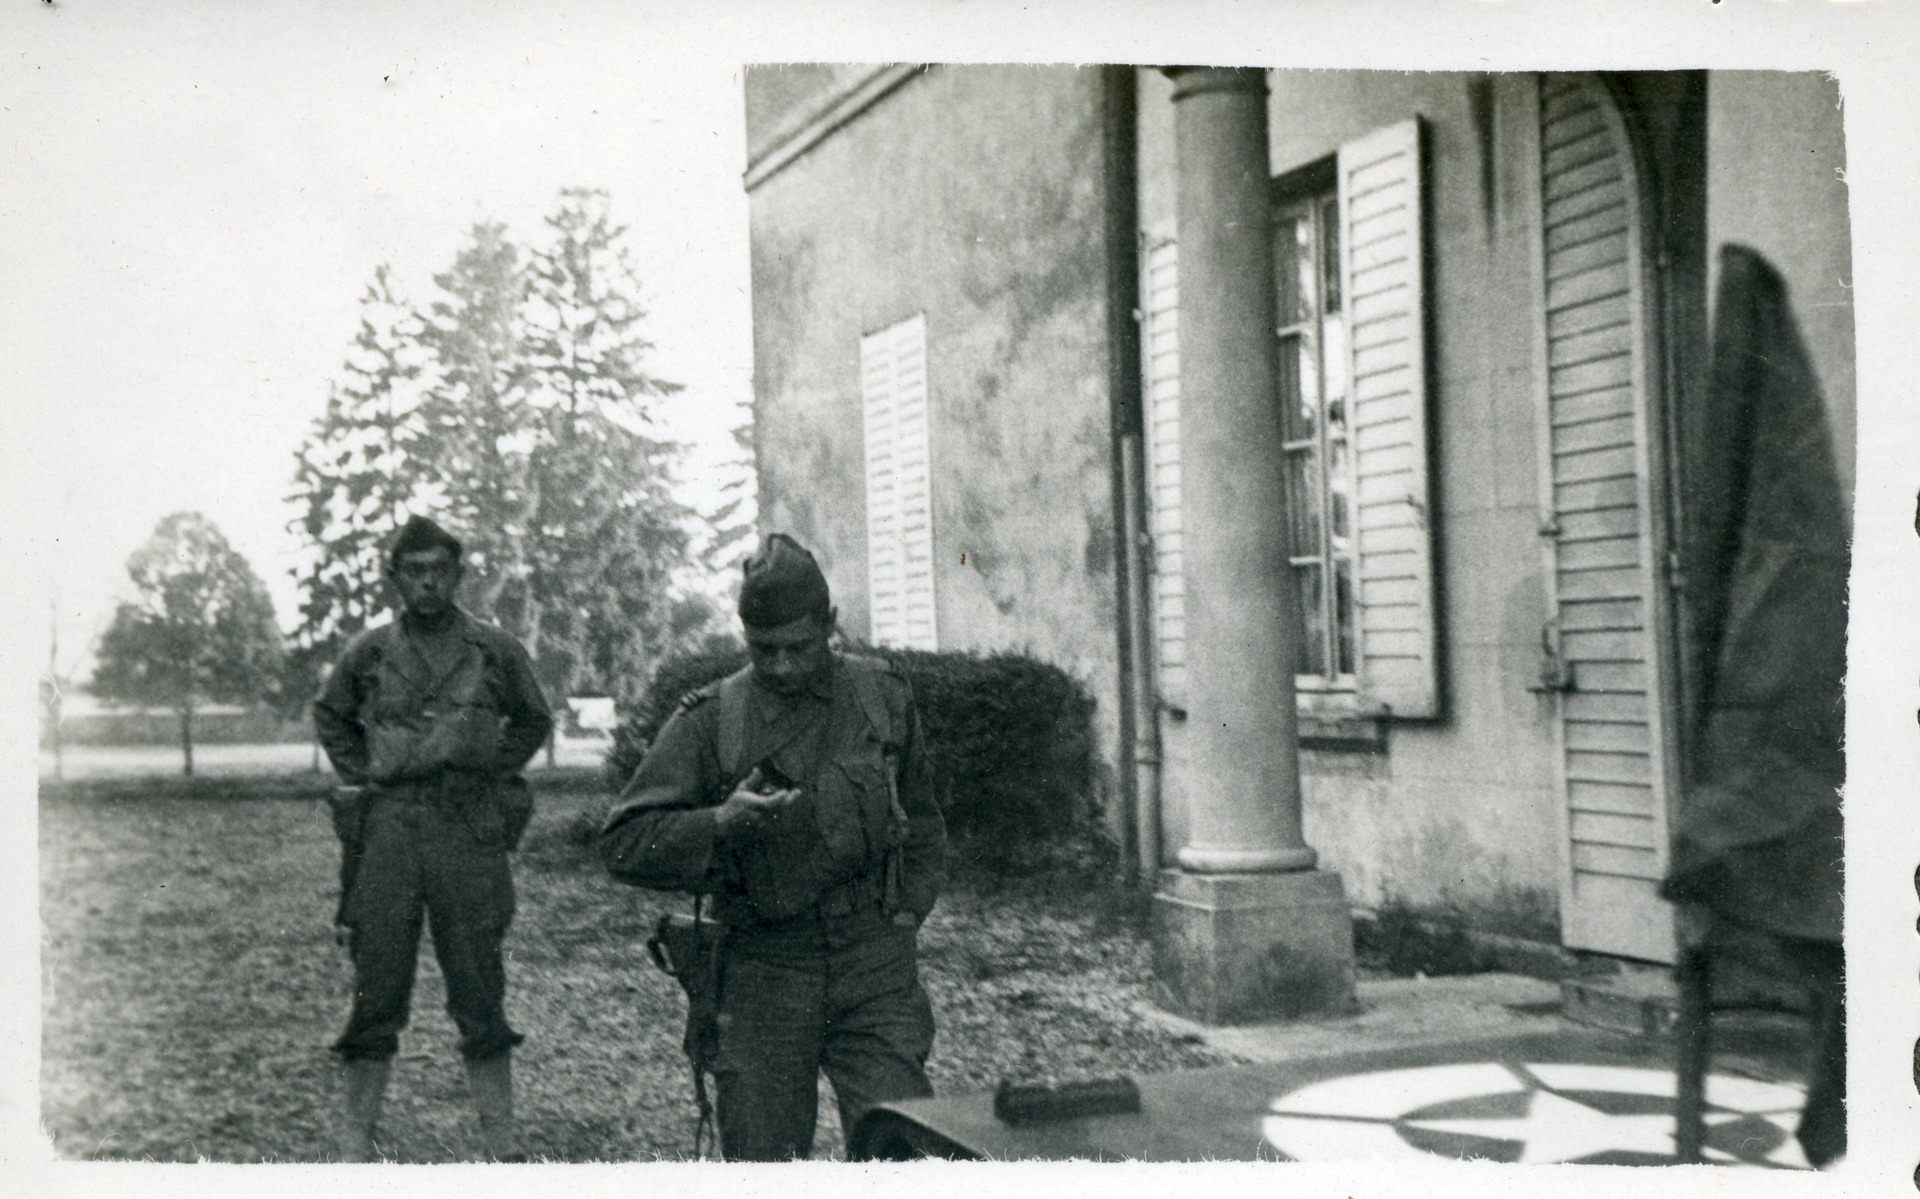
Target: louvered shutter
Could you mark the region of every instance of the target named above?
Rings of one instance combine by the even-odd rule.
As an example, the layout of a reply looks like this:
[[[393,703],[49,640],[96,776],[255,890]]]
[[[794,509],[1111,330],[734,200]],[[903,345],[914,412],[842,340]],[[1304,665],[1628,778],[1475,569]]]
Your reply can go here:
[[[1185,703],[1187,652],[1181,497],[1179,332],[1178,325],[1178,254],[1171,228],[1163,225],[1148,235],[1142,256],[1144,317],[1143,355],[1150,528],[1154,550],[1152,604],[1158,692],[1162,701],[1179,707]]]
[[[1547,369],[1542,388],[1551,572],[1559,646],[1572,687],[1559,700],[1568,845],[1562,900],[1562,936],[1569,946],[1656,960],[1673,960],[1672,913],[1657,892],[1667,867],[1667,760],[1660,606],[1655,568],[1647,355],[1641,325],[1647,302],[1642,275],[1637,189],[1625,133],[1600,86],[1578,76],[1550,76],[1542,81],[1539,116],[1541,323]]]
[[[1339,148],[1337,164],[1342,274],[1352,412],[1357,592],[1358,683],[1362,706],[1397,717],[1434,718],[1440,711],[1428,451],[1423,186],[1420,125],[1414,118],[1373,132]]]
[[[873,644],[928,650],[936,649],[932,554],[930,440],[924,315],[917,315],[861,339],[860,357],[866,480],[870,634]]]

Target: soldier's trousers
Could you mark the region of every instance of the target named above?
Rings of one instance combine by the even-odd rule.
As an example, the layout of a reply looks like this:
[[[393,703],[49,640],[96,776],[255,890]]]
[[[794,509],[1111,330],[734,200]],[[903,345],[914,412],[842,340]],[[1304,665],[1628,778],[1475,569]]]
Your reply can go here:
[[[875,908],[857,916],[813,923],[812,931],[773,938],[731,935],[722,986],[716,1060],[717,1120],[723,1154],[729,1161],[774,1161],[808,1157],[816,1129],[818,1076],[823,1069],[833,1086],[844,1132],[849,1139],[859,1118],[876,1103],[932,1094],[924,1067],[934,1036],[931,1005],[918,980],[914,929],[890,923]]]
[[[373,799],[365,821],[363,856],[343,907],[355,977],[353,1004],[346,1030],[332,1048],[347,1060],[391,1058],[398,1049],[398,1034],[407,1025],[423,923],[429,924],[435,953],[446,982],[447,1008],[460,1032],[459,1050],[469,1061],[494,1057],[524,1039],[509,1026],[504,1010],[505,980],[501,947],[514,912],[515,900],[505,845],[484,843],[455,815],[425,800],[384,796]]]

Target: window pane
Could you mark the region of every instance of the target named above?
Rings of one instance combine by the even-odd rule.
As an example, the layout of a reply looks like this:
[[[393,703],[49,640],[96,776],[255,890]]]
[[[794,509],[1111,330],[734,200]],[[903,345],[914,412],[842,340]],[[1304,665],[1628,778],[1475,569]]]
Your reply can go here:
[[[1328,441],[1328,460],[1326,468],[1327,519],[1331,553],[1350,550],[1352,537],[1350,507],[1351,489],[1351,470],[1349,444],[1344,439]]]
[[[1334,313],[1323,319],[1319,328],[1322,351],[1320,366],[1323,374],[1324,408],[1331,436],[1344,436],[1348,420],[1347,395],[1348,346],[1344,318]]]
[[[1274,264],[1277,323],[1283,327],[1306,319],[1307,296],[1302,284],[1302,272],[1312,272],[1314,259],[1307,251],[1310,247],[1310,230],[1308,222],[1301,216],[1289,214],[1276,219],[1274,229]]]
[[[1350,558],[1335,559],[1334,590],[1336,673],[1351,676],[1355,671],[1355,609],[1353,591],[1353,565]]]
[[[1295,375],[1299,382],[1297,397],[1291,410],[1289,439],[1317,439],[1321,406],[1320,381],[1314,339],[1302,338],[1297,341],[1296,352],[1291,355],[1295,363]]]
[[[1323,232],[1320,258],[1322,286],[1322,307],[1326,313],[1343,311],[1340,263],[1340,234],[1337,196],[1327,196],[1320,204],[1321,225]]]
[[[1311,410],[1303,409],[1303,347],[1305,340],[1302,335],[1295,333],[1281,336],[1278,340],[1276,398],[1281,413],[1283,438],[1288,441],[1298,441],[1315,436]]]
[[[1290,557],[1320,557],[1323,553],[1320,504],[1322,491],[1317,456],[1309,448],[1287,452],[1285,466],[1287,546]]]
[[[1325,601],[1322,592],[1322,571],[1318,564],[1294,567],[1296,583],[1299,589],[1299,605],[1303,618],[1301,654],[1298,669],[1301,674],[1325,676],[1327,672]]]

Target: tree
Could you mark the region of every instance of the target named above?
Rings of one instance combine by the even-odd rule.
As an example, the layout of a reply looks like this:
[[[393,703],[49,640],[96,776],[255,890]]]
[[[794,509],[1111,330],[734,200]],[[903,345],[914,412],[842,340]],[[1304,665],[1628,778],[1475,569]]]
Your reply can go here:
[[[193,715],[196,707],[210,703],[253,703],[269,699],[283,651],[269,596],[250,566],[210,521],[198,513],[186,512],[166,516],[127,563],[136,598],[120,605],[99,646],[92,688],[108,701],[172,708],[180,717],[184,775],[193,775]]]
[[[501,589],[526,572],[523,549],[531,505],[526,456],[529,414],[523,358],[523,313],[528,283],[521,249],[507,239],[504,225],[483,222],[474,226],[449,271],[433,276],[440,294],[421,318],[421,341],[436,363],[440,381],[419,409],[423,458],[418,468],[444,500],[441,516],[464,532],[472,574],[466,602],[481,614],[493,614]]]
[[[420,407],[432,384],[433,357],[421,343],[422,319],[396,294],[387,265],[380,266],[362,298],[360,326],[343,368],[343,379],[332,388],[325,411],[296,452],[295,499],[303,508],[294,526],[305,536],[310,561],[295,572],[304,595],[295,636],[297,657],[322,661],[334,659],[346,638],[368,626],[384,607],[382,543],[392,528],[426,503]]]
[[[547,687],[561,697],[581,686],[609,694],[645,679],[657,654],[676,640],[677,575],[691,564],[689,525],[694,514],[671,495],[669,471],[681,447],[651,435],[650,402],[680,389],[645,372],[641,362],[652,347],[641,335],[640,285],[600,192],[566,191],[558,210],[546,220],[552,238],[530,255],[522,350],[526,448],[524,574],[511,581],[496,600],[495,616],[523,638]]]
[[[427,308],[397,317],[383,271],[362,303],[368,312],[344,381],[300,452],[295,499],[308,505],[300,528],[313,550],[316,565],[302,577],[304,630],[313,642],[361,625],[384,603],[377,539],[406,512],[431,513],[466,539],[470,575],[463,602],[521,638],[555,701],[585,689],[630,698],[660,657],[701,632],[712,612],[688,587],[701,517],[674,499],[670,478],[682,448],[654,433],[653,405],[679,387],[649,373],[640,282],[602,192],[564,191],[539,243],[522,247],[497,223],[476,224],[449,270],[433,277],[437,293]],[[369,457],[368,444],[391,445],[387,458]]]

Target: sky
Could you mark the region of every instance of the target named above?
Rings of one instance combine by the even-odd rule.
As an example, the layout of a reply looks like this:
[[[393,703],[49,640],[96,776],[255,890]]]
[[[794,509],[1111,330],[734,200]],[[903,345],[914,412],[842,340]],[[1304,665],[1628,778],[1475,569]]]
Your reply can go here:
[[[331,22],[289,5],[114,8],[65,2],[37,16],[56,27],[0,74],[13,203],[33,216],[32,233],[3,243],[7,276],[33,280],[32,301],[6,307],[8,343],[31,348],[35,368],[24,384],[38,476],[27,519],[39,537],[36,586],[60,615],[63,666],[76,660],[125,588],[124,561],[167,513],[190,508],[210,516],[267,582],[284,625],[294,620],[297,538],[286,530],[293,451],[324,403],[356,329],[358,302],[377,264],[390,263],[405,294],[422,301],[474,222],[495,219],[530,240],[563,187],[605,188],[647,292],[652,373],[687,386],[661,413],[669,434],[694,445],[689,499],[710,492],[702,466],[727,453],[751,386],[742,92],[737,62],[650,53],[643,37],[604,37],[605,25],[526,21],[523,8],[401,4],[381,22]]]
[[[1219,61],[1514,68],[1618,41],[1636,65],[1699,65],[1702,36],[1742,30],[1769,36],[1713,42],[1715,54],[1753,65],[1899,61],[1899,45],[1871,42],[1878,3],[1730,0],[1723,9],[1693,4],[1691,37],[1679,21],[1647,21],[1644,0],[1552,4],[1552,23],[1519,19],[1547,9],[1526,0],[1265,0],[1146,0],[1115,6],[975,0],[784,5],[765,0],[552,0],[538,5],[478,0],[114,4],[100,0],[12,1],[0,8],[0,280],[0,391],[19,434],[6,443],[14,534],[6,548],[12,619],[46,628],[57,612],[62,669],[74,668],[126,589],[124,561],[167,513],[196,509],[214,520],[268,584],[283,624],[293,623],[298,542],[287,530],[292,452],[323,405],[355,330],[357,302],[377,264],[390,263],[403,292],[420,300],[475,221],[499,220],[527,239],[565,186],[605,188],[649,294],[653,373],[687,386],[662,412],[669,433],[694,445],[687,498],[702,502],[752,389],[741,63],[820,60]],[[1836,49],[1823,59],[1795,26],[1814,21]]]

